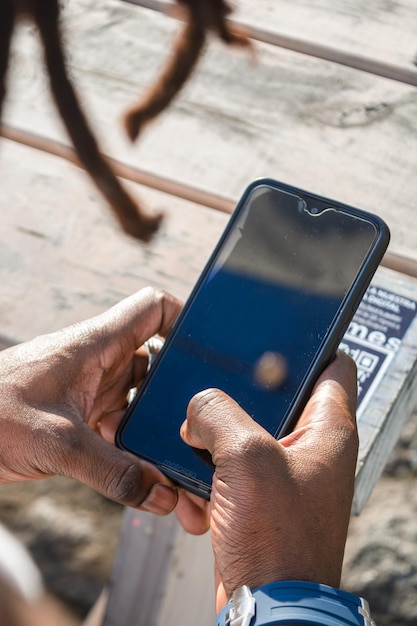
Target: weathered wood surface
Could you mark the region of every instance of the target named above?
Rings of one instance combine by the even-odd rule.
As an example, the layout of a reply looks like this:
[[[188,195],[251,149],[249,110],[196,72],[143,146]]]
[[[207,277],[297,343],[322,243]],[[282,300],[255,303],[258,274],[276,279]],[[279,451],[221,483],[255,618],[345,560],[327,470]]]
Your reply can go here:
[[[1,141],[1,181],[6,190],[1,197],[0,296],[0,335],[17,340],[26,340],[37,334],[50,331],[103,311],[122,298],[149,284],[171,290],[180,297],[186,297],[224,227],[228,216],[134,186],[132,190],[145,200],[150,210],[157,210],[163,205],[167,217],[160,233],[150,245],[144,246],[122,234],[81,171],[58,159],[6,141]]]
[[[66,25],[70,67],[106,151],[119,159],[165,176],[236,199],[249,181],[258,176],[268,175],[377,212],[387,219],[393,229],[393,247],[417,250],[417,233],[412,220],[417,194],[417,151],[414,144],[417,127],[417,89],[271,46],[256,44],[257,62],[251,63],[246,53],[229,50],[217,42],[211,42],[195,76],[170,110],[149,128],[136,146],[132,147],[123,135],[119,123],[121,113],[149,84],[164,61],[179,23],[162,15],[114,0],[105,0],[98,5],[90,0],[77,0],[67,4],[64,19]],[[282,2],[244,2],[241,7],[245,17],[281,30],[334,45],[391,60],[412,68],[415,54],[416,11],[411,0],[394,3],[376,2],[366,8],[359,2],[327,4],[320,8]],[[37,61],[36,36],[23,34],[15,41],[16,55],[14,77],[10,85],[6,121],[56,138],[65,139]]]
[[[65,5],[64,23],[66,27],[70,69],[107,153],[129,164],[235,199],[254,177],[268,175],[378,213],[391,225],[393,248],[417,252],[415,213],[417,193],[417,89],[258,43],[256,64],[251,64],[243,52],[233,52],[214,42],[210,45],[193,80],[168,112],[148,129],[136,147],[130,146],[117,124],[122,110],[150,83],[163,61],[180,24],[163,16],[113,0],[73,0]],[[227,216],[136,185],[129,186],[152,211],[164,208],[168,216],[160,234],[147,248],[120,234],[102,201],[83,172],[61,160],[4,140],[0,145],[1,171],[0,332],[2,343],[27,339],[99,312],[147,283],[164,287],[185,298],[227,221]],[[325,2],[319,7],[296,0],[241,0],[239,17],[261,26],[402,65],[412,67],[416,52],[417,13],[413,1],[363,3],[358,0]],[[145,531],[124,538],[114,580],[124,576],[131,582],[112,586],[113,593],[131,593],[129,602],[111,596],[105,626],[123,623],[136,626],[146,601],[155,621],[139,623],[186,623],[182,607],[190,597],[201,610],[200,626],[212,623],[212,609],[200,604],[213,596],[193,596],[194,589],[212,589],[208,538],[201,540],[202,557],[198,576],[190,574],[188,558],[197,548],[189,546],[175,522],[157,545],[148,539],[165,521],[159,519],[148,532],[140,514],[129,511],[125,522]],[[399,361],[375,399],[379,406],[372,424],[373,434],[362,438],[374,451],[374,465],[359,465],[357,507],[361,508],[416,398],[414,378],[416,325],[408,332],[406,361]],[[15,55],[4,121],[64,142],[66,138],[49,97],[34,33],[24,27],[14,43]],[[132,547],[142,545],[146,534],[149,550],[165,549],[167,584],[159,586],[160,597],[140,595],[150,569],[137,569],[144,561]],[[154,552],[146,557],[155,576],[163,572]],[[396,420],[386,420],[383,410],[396,412]],[[192,625],[198,621],[189,604]],[[400,289],[408,290],[408,280]]]
[[[415,86],[417,86],[417,74],[414,67],[410,67],[409,47],[401,47],[401,52],[406,52],[406,65],[400,55],[400,61],[384,58],[371,57],[364,54],[356,39],[354,49],[352,49],[352,37],[340,37],[336,22],[340,22],[339,7],[331,6],[335,13],[330,16],[326,7],[310,7],[297,3],[283,5],[278,2],[273,6],[266,2],[257,3],[255,8],[252,2],[240,3],[230,18],[232,24],[245,29],[247,35],[255,41],[275,45],[281,48],[355,69]],[[169,16],[182,17],[175,12],[172,2],[164,0],[121,0],[141,7],[155,10]],[[357,27],[362,21],[360,16],[355,14],[355,10],[346,12],[346,5],[344,10],[349,19],[351,28],[352,22]],[[409,6],[396,7],[402,17],[411,13]],[[315,28],[311,29],[310,18],[317,18],[312,22],[319,25],[319,31]],[[327,42],[339,34],[336,45]],[[397,12],[393,6],[386,6],[390,13]],[[384,28],[385,36],[389,35],[389,28]],[[377,43],[382,42],[378,31]],[[300,26],[308,27],[306,33]],[[369,22],[365,28],[369,32]],[[318,41],[317,34],[322,35]],[[412,40],[407,40],[408,45]],[[366,35],[372,35],[372,31]],[[359,29],[355,28],[356,34]]]
[[[233,17],[249,24],[309,41],[323,42],[330,47],[344,51],[357,53],[380,60],[407,67],[412,67],[416,57],[415,29],[417,18],[415,4],[410,0],[395,2],[385,2],[378,0],[364,4],[358,0],[335,0],[331,2],[307,2],[300,0],[289,2],[285,0],[237,0],[234,4],[236,8]]]

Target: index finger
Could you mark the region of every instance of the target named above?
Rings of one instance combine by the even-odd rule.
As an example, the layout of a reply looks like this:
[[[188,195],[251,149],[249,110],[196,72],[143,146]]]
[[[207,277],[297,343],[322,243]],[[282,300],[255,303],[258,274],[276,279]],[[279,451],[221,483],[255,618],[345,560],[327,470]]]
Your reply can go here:
[[[296,429],[301,428],[314,421],[319,423],[325,414],[327,422],[329,412],[332,416],[332,424],[339,422],[344,425],[347,419],[351,425],[356,425],[357,391],[357,374],[356,365],[352,358],[342,351],[338,351],[335,357],[319,377],[314,387],[310,398],[304,410],[297,423]]]
[[[309,448],[317,447],[328,452],[329,458],[344,446],[357,452],[358,444],[358,437],[356,419],[357,393],[357,383],[356,366],[353,360],[343,352],[338,352],[331,364],[327,367],[319,378],[305,407],[293,431],[279,440],[280,444],[286,448],[297,448],[306,444]]]

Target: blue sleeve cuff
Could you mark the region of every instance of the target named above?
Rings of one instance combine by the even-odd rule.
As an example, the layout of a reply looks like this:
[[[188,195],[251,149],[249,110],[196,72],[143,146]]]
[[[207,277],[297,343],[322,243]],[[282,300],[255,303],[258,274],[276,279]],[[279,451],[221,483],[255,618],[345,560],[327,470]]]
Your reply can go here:
[[[369,607],[366,601],[359,597],[341,590],[322,584],[299,581],[282,581],[265,585],[254,590],[252,594],[255,601],[255,617],[238,615],[239,610],[233,607],[234,598],[219,614],[215,626],[271,626],[286,625],[343,626],[376,626],[369,614]]]

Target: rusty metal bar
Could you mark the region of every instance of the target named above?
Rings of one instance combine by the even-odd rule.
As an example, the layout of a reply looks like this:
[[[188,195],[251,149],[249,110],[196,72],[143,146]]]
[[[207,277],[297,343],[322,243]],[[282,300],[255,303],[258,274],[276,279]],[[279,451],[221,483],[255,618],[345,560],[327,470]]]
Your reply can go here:
[[[218,211],[230,214],[236,204],[232,200],[210,192],[148,172],[142,169],[131,166],[111,157],[104,155],[113,168],[117,176],[145,186]],[[73,148],[61,142],[18,128],[3,123],[0,127],[0,136],[10,140],[53,155],[64,159],[78,166],[82,167]]]
[[[230,20],[230,22],[244,28],[249,37],[257,41],[277,46],[295,52],[345,66],[402,83],[417,86],[417,70],[406,68],[337,49],[317,43],[271,31],[263,28],[259,28],[245,22]],[[124,2],[160,12],[173,17],[181,17],[173,10],[175,5],[159,0],[121,0]]]
[[[233,211],[236,203],[233,199],[228,198],[179,182],[147,172],[141,169],[128,165],[110,157],[106,156],[118,176],[125,179],[164,193],[169,194],[205,207],[229,214]],[[0,136],[10,140],[61,158],[81,167],[74,150],[69,146],[57,141],[27,131],[3,124],[0,128]],[[417,257],[397,251],[388,250],[382,261],[381,265],[417,279]]]

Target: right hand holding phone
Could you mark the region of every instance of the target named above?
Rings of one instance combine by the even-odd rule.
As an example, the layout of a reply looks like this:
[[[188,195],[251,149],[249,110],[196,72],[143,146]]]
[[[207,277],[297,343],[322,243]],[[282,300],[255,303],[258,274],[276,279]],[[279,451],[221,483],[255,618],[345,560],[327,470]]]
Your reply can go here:
[[[223,607],[234,590],[245,583],[252,588],[275,581],[290,579],[312,581],[336,586],[340,584],[341,569],[353,494],[358,442],[355,417],[357,384],[355,364],[346,354],[339,353],[319,379],[295,430],[278,442],[253,420],[227,394],[211,389],[197,394],[190,403],[181,434],[189,445],[210,450],[216,468],[210,505],[211,529],[216,568],[217,611]]]

